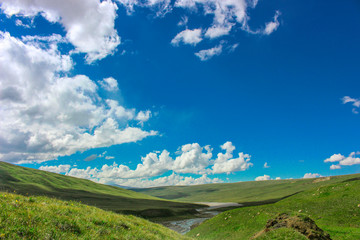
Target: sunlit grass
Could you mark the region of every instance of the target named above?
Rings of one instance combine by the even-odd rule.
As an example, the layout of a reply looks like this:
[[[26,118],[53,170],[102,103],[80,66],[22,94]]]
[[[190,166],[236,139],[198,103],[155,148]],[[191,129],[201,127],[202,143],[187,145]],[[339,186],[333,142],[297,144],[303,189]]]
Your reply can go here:
[[[0,192],[0,239],[188,239],[160,225],[152,223],[143,219],[132,216],[126,216],[106,211],[93,207],[85,205],[75,201],[62,201],[45,197],[28,197],[6,192]]]
[[[94,206],[106,210],[110,210],[119,213],[123,213],[141,216],[148,218],[158,218],[178,216],[184,216],[193,214],[194,209],[201,207],[195,204],[183,203],[161,199],[141,193],[139,193],[121,188],[97,183],[84,179],[77,178],[18,166],[2,162],[0,162],[0,191],[15,191],[20,194],[25,195],[49,196],[64,200],[69,200],[81,201],[86,204]]]
[[[201,239],[249,239],[257,233],[265,228],[266,222],[280,213],[298,214],[300,213],[311,218],[315,223],[335,240],[356,240],[360,239],[360,180],[348,181],[313,188],[280,201],[274,204],[241,208],[225,212],[205,222],[193,230],[187,235]],[[278,230],[275,232],[270,232],[258,239],[292,239],[290,238],[281,238],[281,232],[288,231],[286,235],[293,234],[291,230]],[[275,238],[276,234],[280,236]]]

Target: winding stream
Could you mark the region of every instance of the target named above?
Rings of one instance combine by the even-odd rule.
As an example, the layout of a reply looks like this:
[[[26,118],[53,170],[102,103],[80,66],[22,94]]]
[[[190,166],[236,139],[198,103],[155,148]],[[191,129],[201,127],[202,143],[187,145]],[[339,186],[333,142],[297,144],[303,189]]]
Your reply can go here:
[[[217,215],[223,211],[213,211],[216,209],[228,207],[238,207],[242,206],[241,204],[232,202],[225,203],[213,202],[197,202],[195,203],[202,204],[209,206],[207,208],[197,209],[199,213],[197,218],[188,219],[182,220],[170,221],[162,222],[161,224],[181,234],[184,234],[188,232],[194,227],[198,225],[206,220],[211,218]]]

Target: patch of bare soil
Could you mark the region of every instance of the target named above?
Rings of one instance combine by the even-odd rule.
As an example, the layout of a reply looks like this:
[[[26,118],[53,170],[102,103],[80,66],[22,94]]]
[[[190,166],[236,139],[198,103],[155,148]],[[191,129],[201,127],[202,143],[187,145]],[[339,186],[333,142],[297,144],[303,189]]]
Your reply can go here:
[[[310,218],[306,216],[297,215],[295,216],[291,216],[285,213],[281,213],[276,218],[268,220],[265,229],[254,235],[252,239],[255,239],[267,232],[283,227],[287,228],[291,228],[297,231],[302,234],[306,237],[311,240],[331,240],[330,235],[326,233],[316,225],[316,223]]]
[[[329,177],[324,177],[322,178],[317,178],[312,182],[315,183],[324,181],[328,181],[332,179]]]

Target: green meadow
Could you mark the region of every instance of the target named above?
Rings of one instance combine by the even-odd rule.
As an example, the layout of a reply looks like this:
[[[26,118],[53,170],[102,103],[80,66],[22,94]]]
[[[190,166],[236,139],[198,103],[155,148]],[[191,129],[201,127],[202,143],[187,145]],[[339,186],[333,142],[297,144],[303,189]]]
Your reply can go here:
[[[291,179],[283,180],[261,181],[255,181],[231,183],[212,184],[189,186],[175,186],[159,187],[143,189],[135,189],[134,191],[165,199],[188,202],[233,202],[242,203],[245,205],[258,205],[275,202],[303,191],[325,185],[341,182],[358,177],[360,178],[360,174],[351,174],[353,175],[334,176],[325,178],[309,179]]]
[[[293,216],[299,215],[313,220],[319,228],[330,235],[331,239],[338,240],[360,240],[360,179],[358,174],[357,177],[344,176],[339,179],[346,179],[338,183],[324,184],[302,192],[272,204],[257,206],[244,207],[224,212],[211,219],[207,220],[199,226],[188,233],[188,236],[200,239],[303,239],[307,239],[292,228],[280,228],[257,236],[265,227],[268,221],[283,213]]]
[[[96,183],[86,180],[38,170],[26,168],[0,162],[0,239],[219,239],[298,240],[311,239],[360,240],[360,174],[327,177],[312,179],[296,179],[187,186],[162,187],[146,189],[136,189],[137,192],[116,187]],[[143,219],[148,218],[153,221],[174,220],[196,217],[196,209],[204,206],[195,202],[233,202],[242,203],[243,207],[226,211],[202,223],[183,236],[162,226]],[[131,215],[142,216],[140,218]]]
[[[15,192],[23,195],[46,196],[69,201],[81,201],[82,203],[118,213],[123,213],[136,215],[148,218],[159,218],[179,216],[192,216],[196,209],[203,206],[195,204],[176,202],[158,198],[141,193],[112,186],[100,184],[91,181],[34,169],[26,168],[2,162],[0,162],[0,191]]]
[[[127,239],[131,240],[156,239],[190,239],[166,228],[162,226],[137,217],[118,214],[109,211],[105,211],[98,208],[85,205],[75,201],[63,201],[41,196],[24,196],[10,193],[0,192],[0,239]]]

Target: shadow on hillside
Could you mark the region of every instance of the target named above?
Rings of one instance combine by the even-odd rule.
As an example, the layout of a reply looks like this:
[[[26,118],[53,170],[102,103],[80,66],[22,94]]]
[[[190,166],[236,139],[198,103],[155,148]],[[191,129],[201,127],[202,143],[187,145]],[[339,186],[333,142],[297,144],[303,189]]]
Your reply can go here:
[[[55,198],[68,201],[76,201],[106,210],[124,214],[129,214],[138,216],[149,219],[154,218],[164,218],[185,215],[193,215],[199,213],[195,210],[206,206],[201,205],[158,200],[145,199],[129,198],[107,194],[97,193],[74,189],[65,189],[53,188],[49,191],[34,185],[23,185],[16,187],[0,184],[0,191],[7,192],[15,192],[25,196],[29,195],[44,196]]]
[[[269,199],[260,201],[246,202],[241,202],[240,204],[244,205],[241,207],[257,206],[269,204],[272,204],[287,198],[295,195],[303,191],[300,191],[280,198]]]

